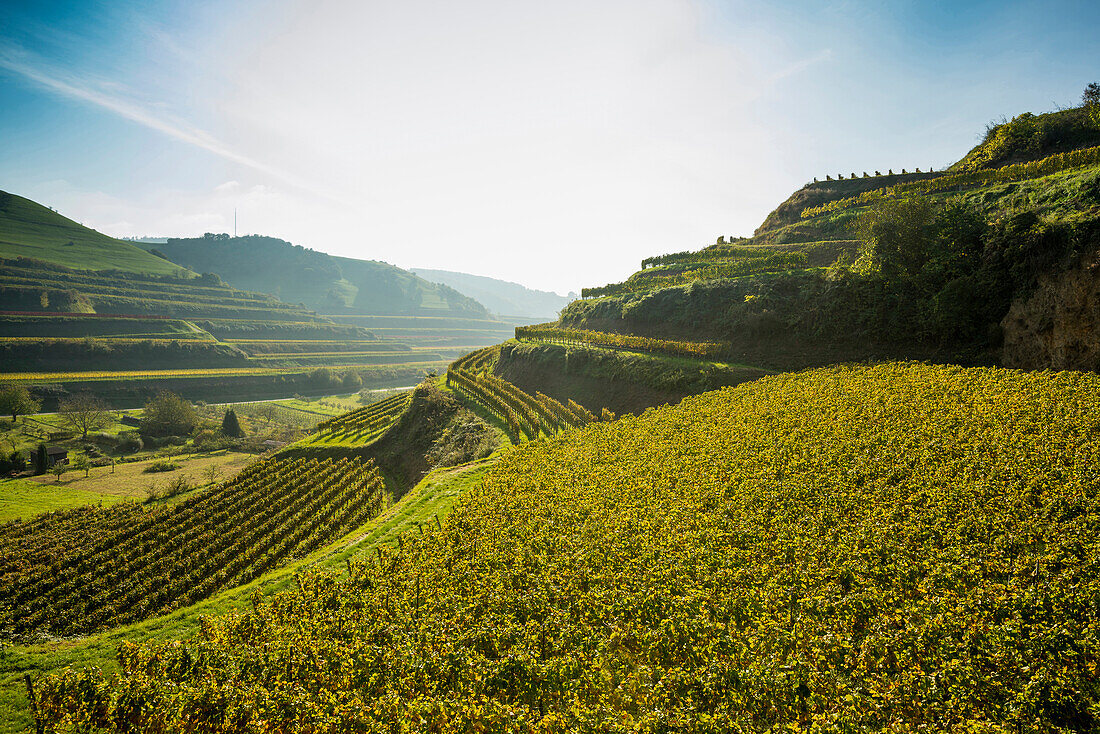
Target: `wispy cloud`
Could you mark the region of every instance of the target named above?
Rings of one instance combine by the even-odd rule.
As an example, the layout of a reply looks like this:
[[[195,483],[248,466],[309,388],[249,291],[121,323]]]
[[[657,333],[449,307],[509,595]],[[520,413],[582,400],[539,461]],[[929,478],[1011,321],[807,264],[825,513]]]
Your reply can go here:
[[[93,105],[174,139],[199,148],[229,161],[248,167],[279,181],[340,203],[348,203],[332,192],[326,191],[309,181],[240,153],[204,130],[151,109],[146,105],[124,97],[114,91],[121,88],[111,80],[96,80],[49,67],[20,48],[0,42],[0,68],[59,96]]]
[[[782,80],[800,73],[805,70],[814,66],[831,60],[833,56],[832,50],[827,48],[814,55],[798,60],[780,69],[768,76],[765,80],[765,86],[770,86]]]

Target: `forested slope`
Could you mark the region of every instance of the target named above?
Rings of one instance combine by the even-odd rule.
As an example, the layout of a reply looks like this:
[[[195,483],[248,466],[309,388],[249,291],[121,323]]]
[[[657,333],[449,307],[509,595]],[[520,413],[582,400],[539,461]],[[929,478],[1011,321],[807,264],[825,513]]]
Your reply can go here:
[[[313,309],[327,313],[386,314],[431,314],[483,318],[488,315],[483,305],[446,286],[429,282],[409,272],[383,262],[340,257],[294,245],[274,237],[252,236],[232,238],[225,235],[211,235],[206,237],[189,239],[171,238],[164,244],[150,244],[144,246],[162,253],[171,260],[202,272],[213,272],[238,287],[275,294],[285,300],[302,303]]]

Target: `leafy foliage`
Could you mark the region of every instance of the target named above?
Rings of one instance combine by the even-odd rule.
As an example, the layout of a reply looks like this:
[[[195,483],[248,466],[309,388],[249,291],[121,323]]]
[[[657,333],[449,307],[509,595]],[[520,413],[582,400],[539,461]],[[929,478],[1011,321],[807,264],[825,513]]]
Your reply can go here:
[[[444,524],[405,537],[399,548],[354,562],[350,578],[302,576],[298,590],[257,603],[253,611],[208,621],[193,640],[121,649],[122,674],[113,680],[93,671],[67,671],[39,686],[44,722],[71,731],[92,725],[150,730],[318,731],[627,731],[1092,730],[1097,723],[1100,586],[1097,573],[1096,416],[1100,411],[1100,379],[1095,376],[902,365],[824,370],[770,378],[532,444],[508,454]]]
[[[1009,182],[1049,175],[1076,168],[1100,164],[1100,146],[1056,154],[1043,159],[1006,166],[992,170],[976,169],[868,191],[856,196],[834,200],[822,205],[804,209],[801,214],[801,218],[811,218],[852,207],[866,205],[887,198],[906,197],[943,191],[949,191],[958,187],[984,185],[1001,182]]]
[[[763,273],[779,272],[807,267],[807,259],[805,253],[795,252],[770,251],[758,255],[740,256],[724,261],[711,259],[693,268],[678,268],[667,272],[660,269],[644,269],[623,283],[610,284],[605,286],[582,289],[582,298],[591,298],[647,291],[657,288],[684,284],[696,281],[740,277]],[[679,262],[691,264],[690,260]]]
[[[0,385],[0,415],[11,415],[14,422],[18,415],[24,415],[36,413],[41,406],[41,402],[33,397],[25,385]]]
[[[141,431],[143,435],[152,436],[188,435],[198,423],[199,419],[191,403],[175,393],[168,391],[161,391],[157,396],[146,403],[141,423]]]
[[[565,344],[581,344],[605,348],[631,350],[701,358],[713,358],[725,355],[729,350],[729,344],[710,342],[691,342],[644,337],[635,335],[562,328],[549,323],[540,325],[515,327],[516,339]]]

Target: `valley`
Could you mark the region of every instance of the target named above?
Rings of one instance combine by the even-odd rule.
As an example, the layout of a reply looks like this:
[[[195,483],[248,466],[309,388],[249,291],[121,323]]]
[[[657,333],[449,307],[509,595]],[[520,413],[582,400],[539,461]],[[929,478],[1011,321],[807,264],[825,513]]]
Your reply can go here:
[[[0,434],[7,476],[0,483],[0,732],[49,731],[617,731],[1092,731],[1100,727],[1100,543],[1096,489],[1100,406],[1100,124],[1089,102],[1043,115],[1023,114],[989,128],[978,145],[943,170],[827,175],[783,200],[751,235],[646,258],[626,281],[591,287],[540,324],[553,294],[505,285],[494,313],[458,287],[491,279],[432,269],[448,286],[381,262],[333,256],[272,237],[213,235],[136,244],[103,236],[15,194],[0,194]]]

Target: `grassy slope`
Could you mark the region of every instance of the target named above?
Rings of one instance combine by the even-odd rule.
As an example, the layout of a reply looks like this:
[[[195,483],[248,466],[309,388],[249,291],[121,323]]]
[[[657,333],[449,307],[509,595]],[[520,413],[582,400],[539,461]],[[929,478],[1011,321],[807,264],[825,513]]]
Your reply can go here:
[[[41,205],[16,195],[0,191],[0,256],[34,258],[76,269],[95,270],[120,270],[128,272],[159,274],[176,274],[183,268],[153,255],[130,243],[115,239],[83,226]]]
[[[1100,144],[1100,128],[1090,121],[1084,107],[1079,107],[1038,115],[1026,113],[987,129],[982,141],[968,152],[963,158],[949,168],[953,171],[963,171],[997,167],[1042,157],[1056,153]]]
[[[800,304],[800,298],[823,300],[832,289],[823,269],[813,269],[708,281],[632,294],[575,301],[563,311],[562,324],[577,328],[630,332],[649,336],[744,341],[743,360],[773,367],[796,368],[853,360],[910,358],[988,363],[990,357],[976,349],[971,358],[951,349],[940,355],[932,345],[876,343],[874,338],[861,338],[845,343],[786,336],[790,324],[821,306],[820,302],[792,312],[786,303]],[[1100,218],[1100,166],[1087,166],[1031,179],[982,185],[962,190],[932,193],[929,198],[940,201],[959,196],[991,220],[1001,220],[1021,211],[1032,211],[1044,220],[1071,223]],[[868,208],[855,206],[759,232],[740,246],[784,242],[783,247],[798,248],[803,240],[814,248],[826,236],[853,238],[856,218]],[[856,312],[866,304],[855,303],[849,311]]]
[[[370,552],[378,544],[396,544],[396,538],[403,533],[417,530],[417,525],[434,525],[437,516],[441,521],[449,514],[457,498],[480,480],[497,459],[492,458],[464,466],[433,471],[399,501],[365,526],[303,560],[272,572],[244,586],[224,592],[210,599],[174,613],[86,638],[41,645],[0,648],[0,734],[28,731],[31,727],[23,678],[25,672],[35,677],[67,667],[98,667],[106,671],[116,671],[115,651],[124,642],[136,643],[185,638],[198,630],[200,615],[224,614],[248,607],[251,594],[256,591],[268,594],[283,590],[293,583],[295,574],[308,567],[343,569],[345,559]]]
[[[42,482],[18,479],[2,479],[0,483],[0,522],[27,518],[46,512],[99,503],[108,505],[125,500],[123,496],[115,494],[106,494],[56,483],[52,480]]]
[[[501,355],[494,372],[531,394],[539,391],[562,402],[572,398],[597,414],[605,407],[618,414],[639,413],[652,406],[676,402],[687,395],[734,385],[764,376],[770,370],[751,365],[609,349],[591,346],[544,344],[528,341],[510,340],[502,345]]]

